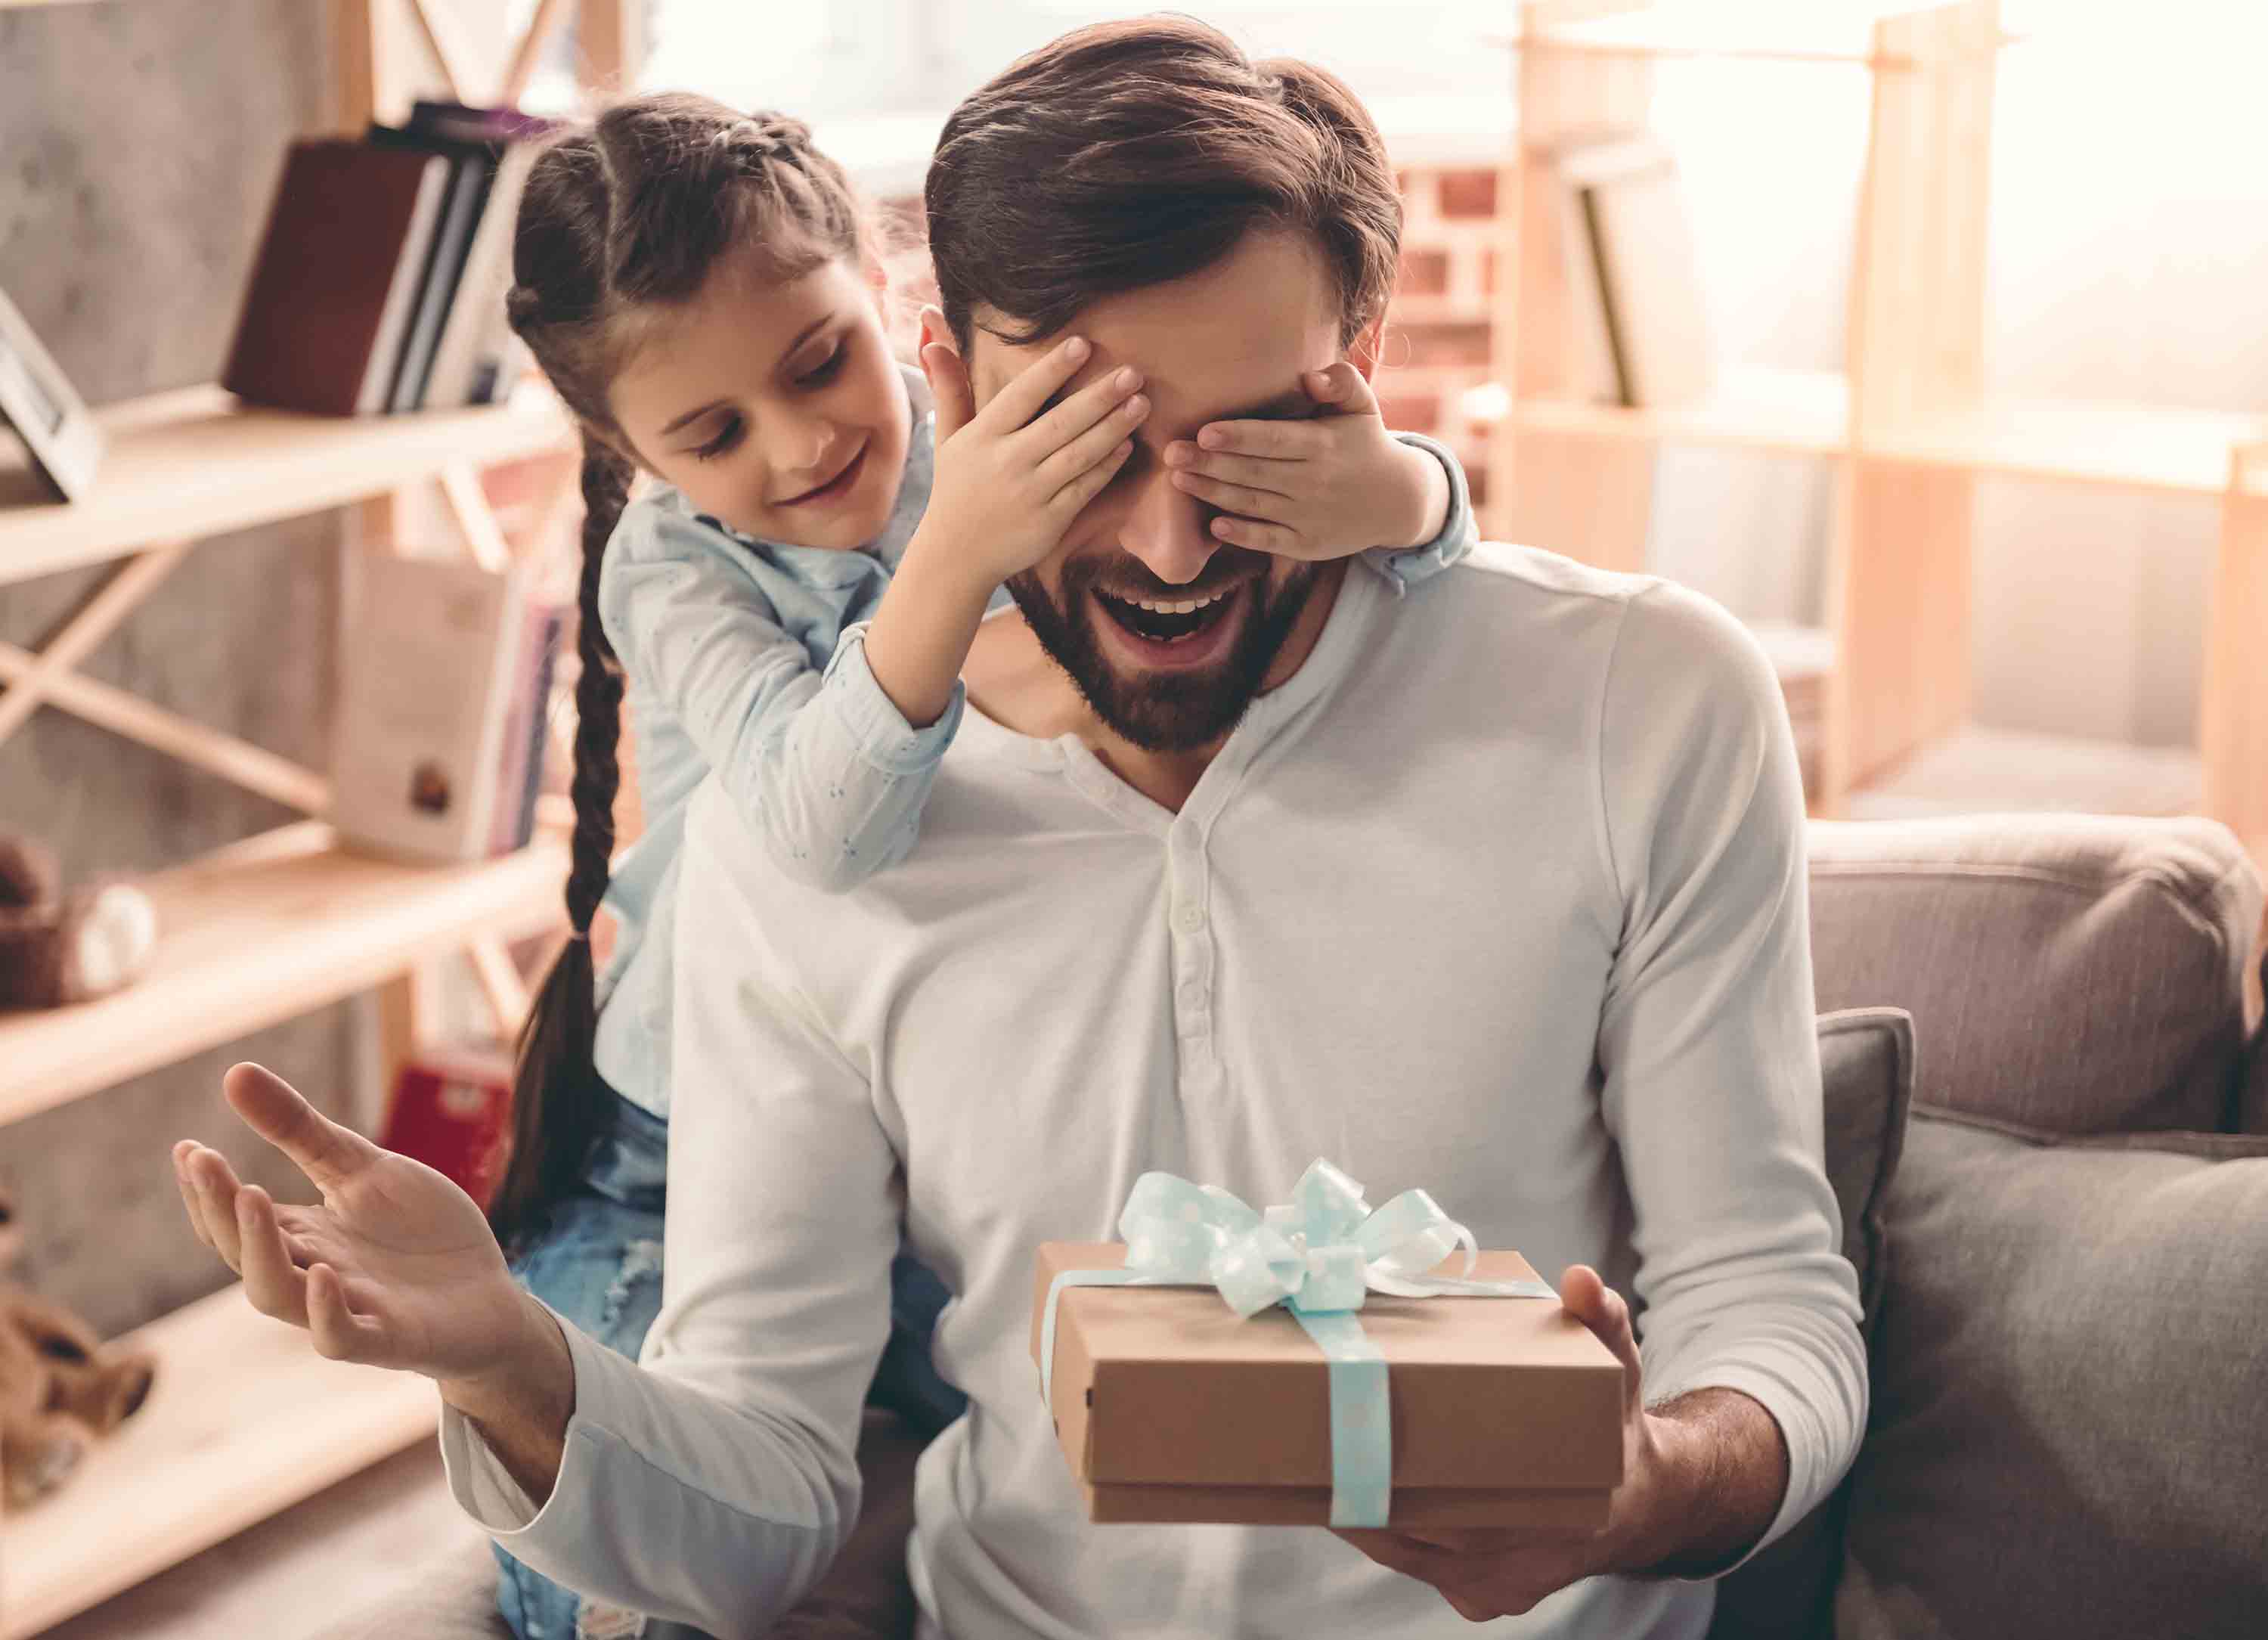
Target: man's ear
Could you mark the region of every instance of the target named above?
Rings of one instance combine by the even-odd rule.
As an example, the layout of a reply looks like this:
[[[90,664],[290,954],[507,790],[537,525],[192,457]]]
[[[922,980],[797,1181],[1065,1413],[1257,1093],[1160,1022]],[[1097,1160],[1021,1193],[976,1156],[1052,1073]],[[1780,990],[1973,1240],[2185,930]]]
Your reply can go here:
[[[958,353],[959,349],[948,323],[940,308],[934,305],[924,305],[919,311],[919,334],[917,349],[925,349],[932,344],[940,345]]]
[[[930,386],[937,417],[936,437],[940,443],[959,431],[975,414],[973,388],[963,360],[940,308],[926,305],[920,311],[917,356]]]
[[[1347,357],[1366,384],[1373,380],[1381,352],[1386,318],[1383,312],[1355,336],[1349,346]]]

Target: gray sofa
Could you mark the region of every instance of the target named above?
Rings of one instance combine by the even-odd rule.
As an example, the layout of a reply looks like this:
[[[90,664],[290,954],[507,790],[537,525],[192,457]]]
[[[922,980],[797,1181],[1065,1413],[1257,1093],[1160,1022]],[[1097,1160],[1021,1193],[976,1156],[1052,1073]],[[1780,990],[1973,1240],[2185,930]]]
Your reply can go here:
[[[1722,1584],[1715,1635],[2084,1640],[2268,1635],[2268,1070],[2250,974],[2262,912],[2260,883],[2228,832],[2207,822],[2032,816],[1813,828],[1812,910],[1831,1171],[1867,1296],[1874,1410],[1864,1450],[1843,1489],[1804,1529]],[[865,1430],[867,1508],[855,1541],[823,1587],[775,1634],[850,1638],[909,1632],[902,1555],[914,1442],[877,1414]],[[498,1640],[485,1540],[471,1540],[394,1601],[333,1629],[326,1640]]]

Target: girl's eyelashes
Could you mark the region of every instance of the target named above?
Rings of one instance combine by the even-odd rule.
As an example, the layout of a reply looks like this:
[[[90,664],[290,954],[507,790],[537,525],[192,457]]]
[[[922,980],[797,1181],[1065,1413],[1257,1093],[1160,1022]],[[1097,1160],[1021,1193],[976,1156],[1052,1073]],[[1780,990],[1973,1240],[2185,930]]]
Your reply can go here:
[[[696,459],[705,462],[714,459],[728,452],[740,441],[744,425],[742,419],[737,413],[727,417],[716,435],[691,452]]]
[[[798,378],[798,386],[814,387],[823,385],[840,371],[849,349],[847,340],[838,340],[830,352],[821,363]]]

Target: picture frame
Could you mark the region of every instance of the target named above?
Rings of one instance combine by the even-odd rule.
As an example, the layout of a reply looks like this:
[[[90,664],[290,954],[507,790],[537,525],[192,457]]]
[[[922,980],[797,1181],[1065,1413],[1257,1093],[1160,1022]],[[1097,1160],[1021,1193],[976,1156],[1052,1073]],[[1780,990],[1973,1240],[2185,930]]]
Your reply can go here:
[[[104,451],[104,437],[93,417],[4,292],[0,290],[0,417],[28,449],[33,469],[59,500],[77,501],[91,491]]]

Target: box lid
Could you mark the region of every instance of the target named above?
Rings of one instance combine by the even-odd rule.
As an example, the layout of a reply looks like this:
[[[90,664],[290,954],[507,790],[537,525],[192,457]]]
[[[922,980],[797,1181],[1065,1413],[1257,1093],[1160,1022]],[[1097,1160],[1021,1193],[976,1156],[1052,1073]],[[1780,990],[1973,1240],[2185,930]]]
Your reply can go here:
[[[1091,1484],[1328,1486],[1331,1478],[1328,1368],[1320,1348],[1281,1306],[1241,1320],[1211,1287],[1067,1287],[1058,1304],[1051,1414],[1076,1474]],[[1408,1299],[1371,1294],[1359,1316],[1366,1333],[1388,1359],[1395,1487],[1613,1488],[1622,1474],[1622,1363],[1581,1324],[1550,1300],[1456,1297]],[[1032,1342],[1036,1362],[1047,1291],[1059,1271],[1119,1267],[1126,1249],[1118,1243],[1044,1243],[1038,1252]],[[1483,1252],[1473,1275],[1488,1280],[1535,1279],[1535,1272],[1516,1252]],[[1443,1266],[1443,1274],[1462,1274],[1462,1260]]]

